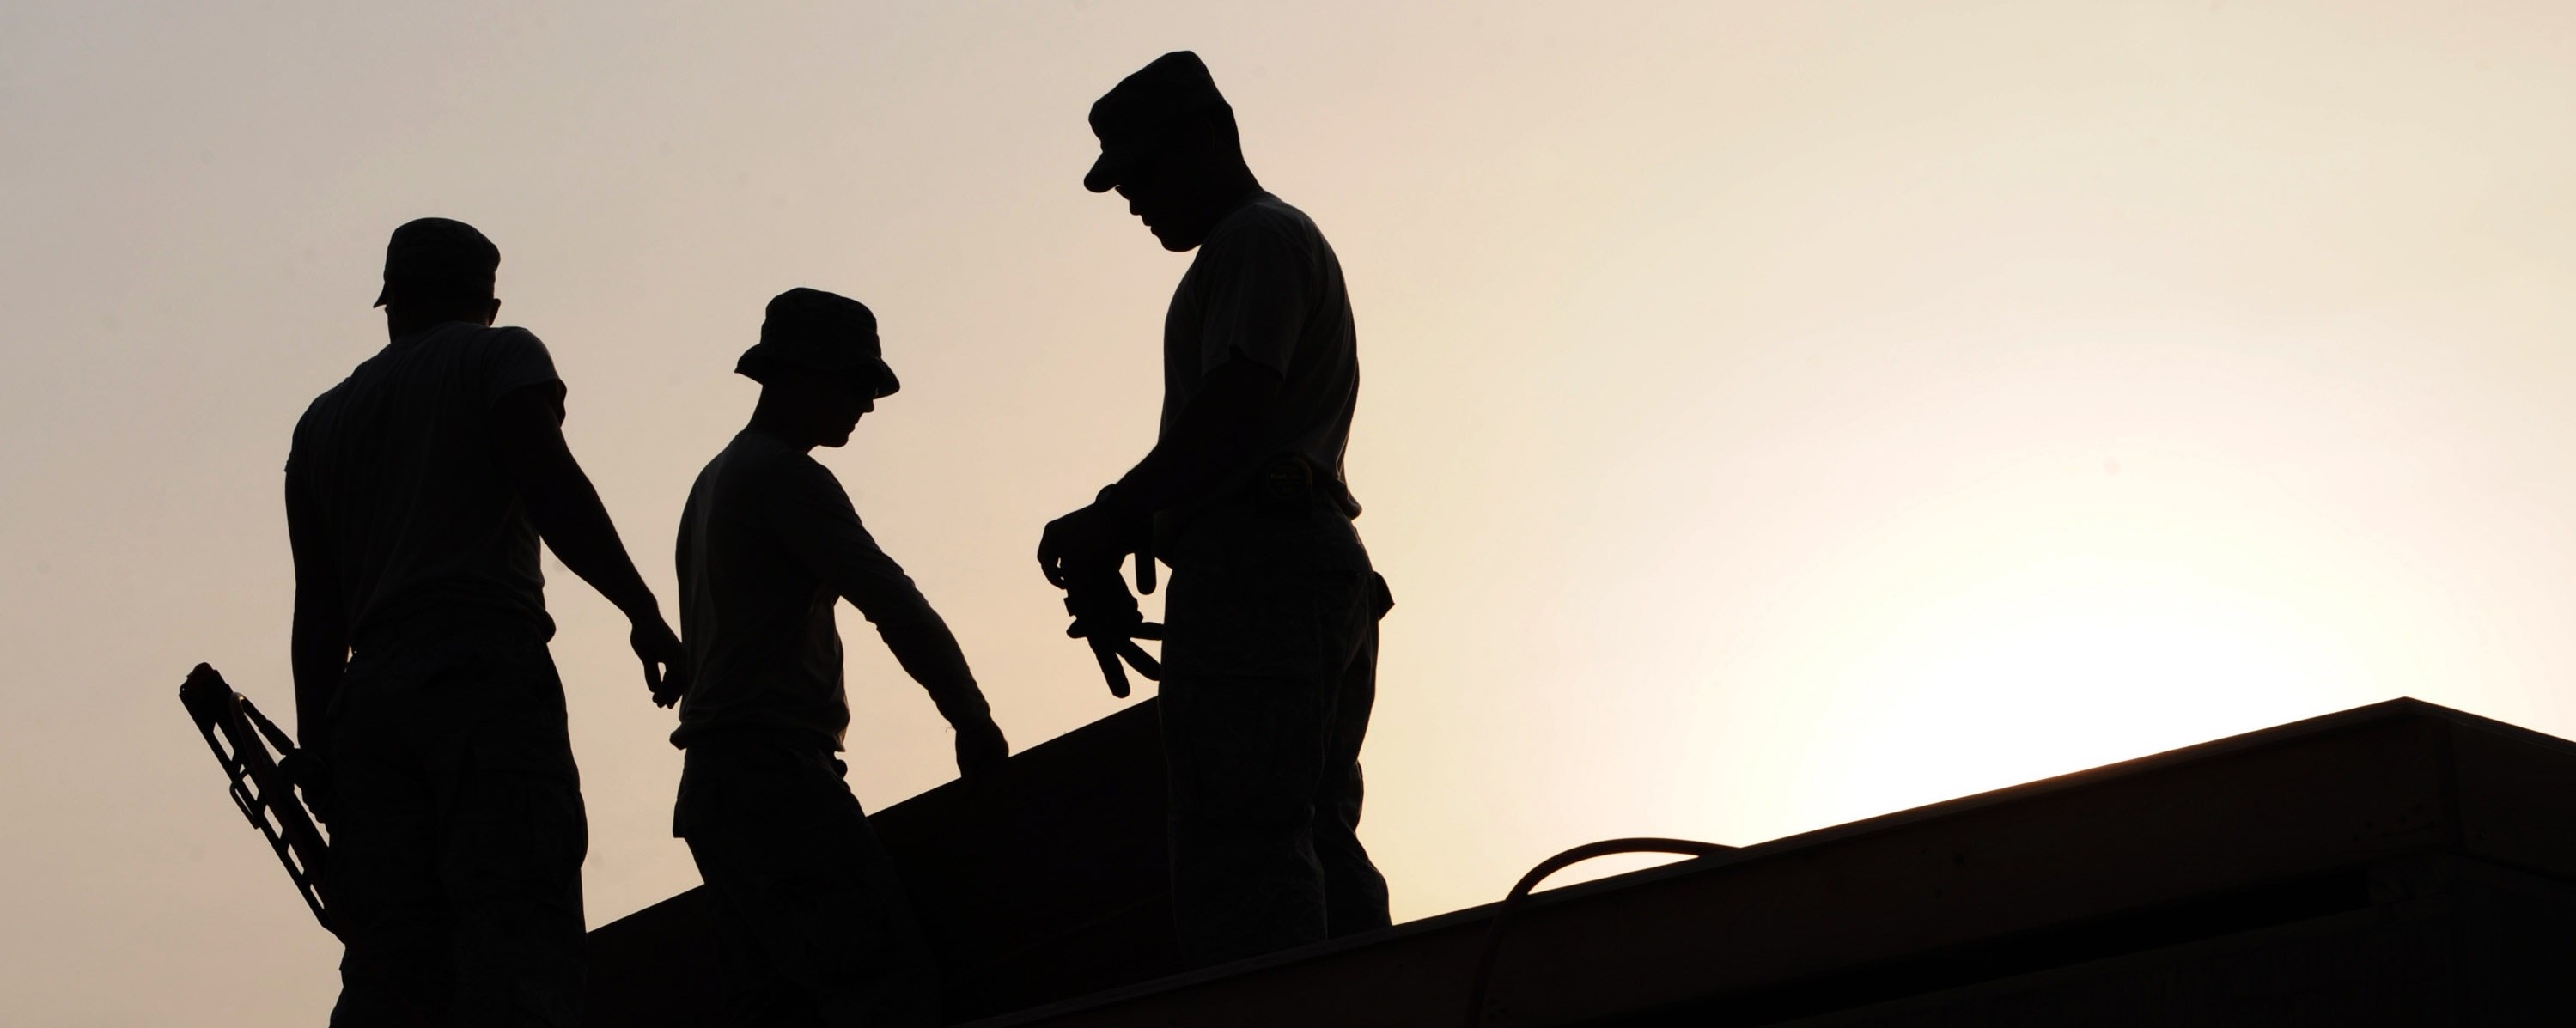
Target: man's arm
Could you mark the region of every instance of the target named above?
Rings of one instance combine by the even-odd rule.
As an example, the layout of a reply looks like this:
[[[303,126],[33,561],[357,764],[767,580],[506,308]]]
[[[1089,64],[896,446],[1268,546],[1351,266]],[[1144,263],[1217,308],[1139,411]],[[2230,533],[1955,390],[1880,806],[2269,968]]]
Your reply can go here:
[[[297,730],[306,748],[320,748],[329,704],[337,692],[346,663],[350,639],[338,575],[331,549],[303,499],[299,472],[290,466],[286,478],[286,510],[295,580],[289,662],[294,684]]]
[[[1090,576],[1107,566],[1112,576],[1125,554],[1143,552],[1150,534],[1150,515],[1207,493],[1247,462],[1266,455],[1251,451],[1274,416],[1284,382],[1318,295],[1314,255],[1288,226],[1257,221],[1205,243],[1192,271],[1204,281],[1197,328],[1200,386],[1145,458],[1088,506],[1050,524],[1042,537],[1038,560],[1051,583],[1067,588],[1071,575]],[[1150,592],[1151,563],[1139,561],[1138,584]]]
[[[519,495],[540,535],[565,566],[600,592],[630,619],[630,642],[644,666],[646,682],[657,704],[669,707],[686,688],[685,652],[660,613],[657,601],[637,571],[592,484],[574,458],[560,430],[564,415],[559,384],[551,382],[514,389],[493,402],[491,432],[506,478]]]
[[[849,601],[874,626],[904,671],[926,690],[945,719],[956,729],[960,774],[978,779],[1008,758],[1008,744],[991,718],[989,707],[951,630],[896,561],[884,553],[861,523],[846,496],[819,466],[811,466],[811,477],[796,483],[795,493],[767,505],[775,537],[837,595]]]
[[[1037,555],[1049,582],[1065,588],[1069,574],[1105,562],[1113,564],[1135,550],[1150,515],[1200,496],[1216,487],[1245,463],[1261,456],[1252,452],[1260,428],[1271,420],[1285,380],[1277,370],[1239,356],[1206,373],[1201,388],[1149,453],[1092,504],[1048,524]]]

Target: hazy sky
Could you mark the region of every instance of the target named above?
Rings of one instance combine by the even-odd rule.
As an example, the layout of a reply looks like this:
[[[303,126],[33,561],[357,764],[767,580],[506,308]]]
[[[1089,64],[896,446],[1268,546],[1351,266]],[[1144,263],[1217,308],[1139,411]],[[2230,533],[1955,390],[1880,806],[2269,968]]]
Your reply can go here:
[[[301,408],[384,342],[372,299],[388,230],[431,213],[473,221],[500,244],[503,318],[545,338],[571,388],[568,433],[668,609],[676,513],[693,474],[746,416],[755,387],[727,372],[775,291],[808,284],[868,301],[907,386],[826,462],[958,631],[1011,738],[1027,746],[1116,709],[1030,558],[1039,528],[1143,452],[1155,423],[1159,319],[1186,258],[1162,252],[1116,201],[1083,193],[1089,101],[1161,51],[1197,48],[1235,104],[1254,169],[1325,228],[1349,273],[1367,374],[1349,467],[1370,549],[1393,584],[1364,830],[1408,919],[1495,898],[1526,865],[1575,842],[1638,833],[1750,842],[2405,694],[2576,737],[2576,8],[2557,3],[1165,4],[133,4],[8,0],[0,24],[0,647],[10,658],[0,734],[0,1007],[14,1025],[319,1024],[337,955],[223,795],[221,777],[172,695],[200,659],[284,714],[290,589],[278,472]],[[593,829],[586,885],[597,924],[695,884],[667,817],[680,759],[636,679],[615,612],[556,566],[550,591]],[[937,714],[851,616],[852,786],[879,807],[953,775]]]

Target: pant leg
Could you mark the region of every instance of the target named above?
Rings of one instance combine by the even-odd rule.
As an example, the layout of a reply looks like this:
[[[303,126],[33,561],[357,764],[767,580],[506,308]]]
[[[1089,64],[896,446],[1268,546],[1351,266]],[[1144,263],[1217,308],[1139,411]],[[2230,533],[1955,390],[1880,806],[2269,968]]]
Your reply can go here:
[[[1338,681],[1326,746],[1326,761],[1314,806],[1313,839],[1324,880],[1329,935],[1338,937],[1390,925],[1388,886],[1356,835],[1364,797],[1364,779],[1358,759],[1374,700],[1378,629],[1373,618],[1364,628],[1358,650]]]
[[[452,912],[451,963],[456,969],[455,1018],[462,1025],[575,1027],[581,1023],[586,963],[581,871],[587,848],[586,814],[568,738],[561,684],[549,655],[539,647],[472,663],[446,684],[456,695],[434,686],[426,702],[476,695],[481,701],[447,706],[463,721],[449,743],[441,777],[444,830],[437,873]]]
[[[1367,861],[1353,834],[1358,796],[1351,779],[1367,714],[1364,701],[1354,702],[1347,725],[1338,714],[1345,683],[1374,621],[1374,578],[1344,521],[1337,532],[1243,533],[1192,552],[1175,571],[1166,610],[1165,677],[1160,691],[1170,789],[1173,902],[1185,961],[1213,963],[1322,940],[1330,930],[1325,852],[1346,878]]]
[[[344,678],[338,713],[315,740],[334,770],[329,856],[320,876],[334,922],[344,944],[341,993],[329,1019],[334,1028],[447,1025],[455,981],[448,945],[453,926],[436,873],[438,825],[436,794],[406,732],[394,686],[381,664],[361,660]]]
[[[343,992],[333,1025],[578,1026],[585,946],[579,876],[587,836],[565,724],[560,682],[541,642],[483,645],[470,641],[409,647],[381,660],[363,657],[352,665],[331,731],[336,813],[328,878],[344,932]]]
[[[675,822],[715,899],[733,980],[727,991],[735,1025],[932,1026],[939,1024],[937,970],[890,861],[830,755],[777,742],[708,741],[690,747]]]
[[[1322,940],[1327,932],[1324,873],[1314,848],[1315,791],[1323,769],[1324,699],[1309,681],[1282,677],[1203,675],[1167,672],[1160,691],[1164,742],[1170,777],[1170,845],[1173,903],[1183,960],[1192,965],[1213,964]]]

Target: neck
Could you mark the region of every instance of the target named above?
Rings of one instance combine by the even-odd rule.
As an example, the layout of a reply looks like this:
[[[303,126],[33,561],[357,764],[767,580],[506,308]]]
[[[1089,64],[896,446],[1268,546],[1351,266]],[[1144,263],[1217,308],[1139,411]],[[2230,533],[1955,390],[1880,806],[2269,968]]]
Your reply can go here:
[[[1162,237],[1168,249],[1184,251],[1200,246],[1220,221],[1259,192],[1260,185],[1247,168],[1239,163],[1207,179],[1197,195],[1205,201],[1197,205],[1181,232]]]
[[[489,319],[479,314],[458,311],[396,312],[389,310],[386,315],[388,338],[396,340],[445,323],[460,322],[490,324]]]
[[[1226,173],[1217,180],[1210,194],[1220,198],[1210,210],[1211,223],[1246,202],[1261,191],[1261,186],[1249,168],[1239,163],[1229,168]]]
[[[777,410],[769,403],[764,402],[757,405],[746,426],[750,430],[757,430],[787,442],[801,451],[809,452],[819,444],[807,430]]]

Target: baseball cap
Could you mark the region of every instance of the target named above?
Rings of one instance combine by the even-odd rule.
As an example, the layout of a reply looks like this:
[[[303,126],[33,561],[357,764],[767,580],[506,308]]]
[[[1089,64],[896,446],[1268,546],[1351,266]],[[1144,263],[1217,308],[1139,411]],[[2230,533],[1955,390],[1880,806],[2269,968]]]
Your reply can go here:
[[[900,381],[882,358],[874,314],[858,301],[829,292],[800,287],[779,294],[768,303],[758,342],[741,354],[735,372],[765,383],[781,370],[789,368],[854,375],[877,398],[897,393]]]
[[[1119,82],[1090,108],[1089,122],[1103,150],[1083,180],[1087,190],[1102,193],[1118,185],[1121,177],[1150,156],[1172,131],[1192,117],[1213,111],[1232,117],[1231,108],[1216,87],[1206,66],[1194,52],[1183,50],[1165,54]]]
[[[496,246],[478,230],[464,222],[430,216],[408,222],[395,229],[387,246],[382,288],[374,306],[382,307],[399,298],[470,299],[491,297],[500,256]]]

